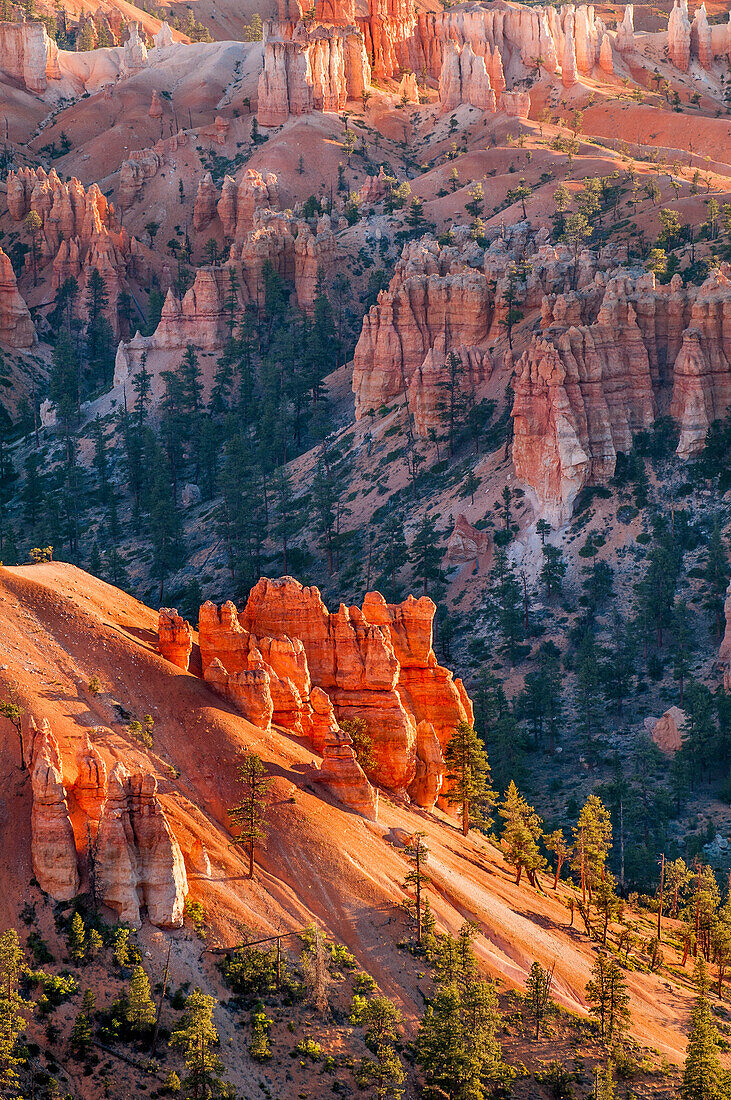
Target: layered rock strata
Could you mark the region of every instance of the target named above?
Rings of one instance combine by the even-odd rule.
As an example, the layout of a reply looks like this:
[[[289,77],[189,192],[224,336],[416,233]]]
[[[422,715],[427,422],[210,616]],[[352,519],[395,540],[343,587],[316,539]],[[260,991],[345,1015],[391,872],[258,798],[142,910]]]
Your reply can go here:
[[[369,820],[376,821],[378,814],[378,791],[373,788],[356,759],[350,735],[338,728],[328,731],[322,746],[322,764],[315,774],[315,779],[325,787],[333,796],[353,810]]]
[[[78,895],[80,884],[74,835],[63,777],[63,769],[58,743],[45,719],[38,728],[31,717],[31,762],[30,767],[32,791],[31,830],[31,848],[33,872],[41,888],[57,901],[66,901]]]
[[[244,611],[238,613],[231,602],[219,608],[209,603],[201,607],[199,634],[204,675],[212,683],[209,670],[217,661],[230,677],[255,665],[264,669],[269,678],[274,722],[310,737],[321,753],[337,733],[337,720],[363,719],[373,744],[374,781],[395,790],[408,789],[413,798],[433,806],[432,787],[439,788],[442,779],[435,779],[438,754],[423,733],[424,759],[419,756],[417,728],[422,720],[429,723],[439,744],[444,746],[460,720],[472,721],[472,707],[461,682],[437,663],[431,644],[435,606],[427,597],[389,606],[377,592],[367,596],[362,609],[342,605],[337,612],[328,612],[316,588],[305,588],[290,577],[274,581],[262,579],[252,591]]]
[[[130,774],[122,763],[117,762],[109,775],[108,793],[99,824],[96,851],[96,879],[99,899],[116,912],[120,920],[139,925],[143,908],[152,923],[160,927],[178,927],[182,926],[184,904],[188,888],[183,856],[157,797],[157,781],[154,776],[140,772]]]
[[[190,624],[179,615],[176,609],[160,608],[158,619],[158,647],[162,656],[181,669],[187,672],[191,653],[193,632]]]
[[[18,290],[16,277],[9,257],[0,248],[0,346],[24,349],[33,347],[36,342],[36,331],[27,306]]]
[[[669,412],[680,425],[678,452],[684,458],[702,448],[710,422],[724,416],[731,405],[731,283],[726,272],[717,269],[700,288],[684,288],[678,276],[667,286],[656,286],[654,275],[620,273],[607,283],[595,321],[585,324],[580,296],[562,300],[559,309],[569,324],[554,321],[558,301],[544,303],[544,336],[535,338],[515,366],[514,434],[513,459],[518,477],[530,487],[539,511],[558,525],[569,519],[577,495],[585,485],[606,483],[613,476],[617,453],[630,450],[634,433],[651,427],[660,411],[659,398],[671,393]],[[593,291],[584,296],[589,303]]]

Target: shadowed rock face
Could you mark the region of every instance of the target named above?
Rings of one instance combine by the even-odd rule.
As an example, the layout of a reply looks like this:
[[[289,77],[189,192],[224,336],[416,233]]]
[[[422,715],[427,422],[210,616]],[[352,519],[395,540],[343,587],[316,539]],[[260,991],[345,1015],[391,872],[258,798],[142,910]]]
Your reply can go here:
[[[31,831],[32,859],[34,874],[41,888],[57,901],[71,900],[80,891],[76,848],[63,779],[63,773],[59,746],[45,718],[39,729],[31,718],[31,773],[32,795]]]
[[[683,286],[678,276],[666,287],[656,286],[652,273],[636,277],[621,273],[608,282],[596,320],[590,324],[572,323],[571,312],[583,313],[578,302],[544,303],[545,337],[536,338],[515,365],[514,437],[513,458],[518,477],[530,487],[539,510],[556,525],[569,520],[575,499],[584,485],[604,484],[613,476],[617,453],[631,449],[633,433],[652,426],[658,414],[658,399],[662,392],[671,394],[670,412],[680,427],[678,454],[685,458],[702,448],[710,422],[724,416],[731,402],[731,283],[725,271],[716,270],[700,288]]]
[[[315,748],[324,754],[326,744],[341,761],[347,756],[337,735],[337,719],[363,718],[372,741],[374,781],[393,790],[407,790],[422,805],[432,807],[441,782],[441,753],[436,751],[424,731],[420,740],[416,729],[422,721],[428,722],[437,747],[444,746],[460,720],[472,721],[472,706],[460,681],[438,664],[431,645],[435,604],[426,597],[389,605],[379,593],[368,593],[362,608],[340,606],[337,612],[328,612],[317,588],[306,588],[288,576],[275,581],[263,579],[253,588],[245,608],[239,615],[231,602],[219,608],[209,602],[201,607],[199,636],[205,678],[231,699],[231,678],[257,667],[268,675],[274,722],[309,736]],[[249,718],[260,705],[249,699],[241,699],[241,711]],[[418,773],[419,785],[411,786]]]
[[[102,812],[97,839],[97,888],[100,901],[114,910],[121,920],[139,925],[142,905],[146,908],[151,923],[161,927],[178,927],[182,926],[184,904],[188,888],[183,856],[157,797],[157,781],[154,776],[140,772],[131,775],[119,761],[110,772],[107,799]]]
[[[16,277],[9,257],[0,248],[0,344],[7,347],[20,348],[32,348],[36,342],[35,328],[25,301],[18,290]]]
[[[731,694],[731,582],[728,588],[724,606],[726,623],[724,637],[720,648],[718,661],[723,673],[723,680],[724,688],[727,693]]]

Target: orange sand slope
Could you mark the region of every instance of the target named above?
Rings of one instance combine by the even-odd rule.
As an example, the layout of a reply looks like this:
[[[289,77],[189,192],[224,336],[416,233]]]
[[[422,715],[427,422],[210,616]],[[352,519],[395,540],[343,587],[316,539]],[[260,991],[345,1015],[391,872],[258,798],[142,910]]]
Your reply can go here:
[[[386,993],[397,998],[409,1015],[416,1012],[419,998],[404,976],[403,958],[396,947],[400,926],[393,907],[401,898],[406,865],[402,849],[403,834],[424,830],[431,850],[432,901],[440,928],[456,929],[468,917],[480,926],[476,949],[488,972],[519,988],[533,960],[556,967],[556,996],[569,1008],[584,1012],[583,992],[595,952],[585,937],[567,927],[567,911],[556,895],[513,885],[512,874],[494,847],[475,835],[465,841],[448,819],[430,816],[382,795],[379,825],[373,825],[322,798],[310,770],[319,760],[303,742],[283,733],[263,734],[234,713],[194,675],[177,670],[156,653],[156,613],[129,596],[68,564],[0,568],[0,692],[13,687],[28,716],[48,719],[60,743],[67,783],[76,778],[75,752],[87,729],[97,727],[93,739],[109,764],[121,758],[157,774],[161,799],[184,853],[197,836],[207,847],[213,868],[210,880],[191,876],[191,895],[204,901],[221,943],[236,943],[244,928],[251,932],[299,926],[315,917],[331,936],[346,944]],[[17,737],[9,723],[2,722],[0,779],[5,821],[15,842],[3,861],[0,922],[16,922],[32,875],[30,849],[30,782],[18,766]],[[226,809],[237,799],[236,758],[249,748],[261,753],[274,777],[275,812],[271,814],[268,844],[256,882],[249,882],[226,829]],[[689,1007],[686,995],[653,975],[629,974],[636,1038],[678,1061],[683,1056]],[[131,739],[116,704],[135,717],[150,713],[155,719],[154,748],[149,753]],[[101,679],[102,693],[93,696],[86,686],[94,673]]]

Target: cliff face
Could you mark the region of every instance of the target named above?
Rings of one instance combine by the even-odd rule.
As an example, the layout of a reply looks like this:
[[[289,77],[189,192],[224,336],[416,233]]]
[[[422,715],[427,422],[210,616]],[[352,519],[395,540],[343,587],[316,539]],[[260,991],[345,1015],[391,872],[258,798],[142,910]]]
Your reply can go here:
[[[82,312],[85,307],[87,281],[93,269],[98,270],[104,281],[108,301],[106,313],[114,332],[118,336],[117,300],[128,276],[141,262],[139,245],[119,224],[113,208],[95,182],[87,189],[75,178],[63,183],[53,168],[49,173],[41,167],[35,169],[25,168],[9,173],[7,179],[7,208],[14,221],[22,222],[30,211],[37,213],[41,222],[37,237],[37,261],[40,267],[52,263],[52,285],[57,290],[66,278],[74,277],[79,284],[79,301]],[[29,268],[32,259],[30,251],[25,259]]]
[[[469,270],[459,264],[455,253],[448,249],[440,251],[436,245],[420,242],[405,248],[388,289],[381,292],[365,318],[354,356],[353,386],[358,420],[411,387],[424,391],[424,369],[427,375],[434,370],[436,356],[443,365],[445,353],[453,349],[468,349],[484,341],[488,335],[494,306],[487,281],[481,272]],[[424,428],[434,401],[421,401],[423,411],[418,418]],[[475,368],[478,374],[487,369],[484,362]],[[436,349],[429,363],[424,362],[432,349]]]
[[[683,288],[678,276],[666,287],[656,285],[652,273],[636,277],[621,274],[608,282],[595,322],[581,323],[581,297],[544,304],[545,337],[536,339],[515,365],[515,382],[513,459],[518,477],[529,486],[542,513],[559,525],[569,518],[578,492],[586,485],[605,483],[614,474],[617,452],[630,450],[634,433],[653,424],[660,410],[659,399],[670,392],[670,413],[680,424],[679,455],[686,457],[701,448],[711,421],[723,416],[731,403],[731,284],[727,275],[718,269],[700,288]],[[559,315],[568,315],[568,326],[556,321],[557,305]]]
[[[357,99],[370,84],[371,72],[362,34],[354,25],[340,26],[286,22],[269,26],[264,55],[264,63],[258,86],[258,121],[263,126],[275,126],[283,124],[289,116],[310,113],[314,110],[343,111],[348,99]]]
[[[61,758],[58,744],[46,720],[38,728],[31,718],[31,761],[30,765],[32,790],[31,837],[33,872],[41,888],[57,901],[67,901],[79,893],[79,880],[76,849],[64,782]]]
[[[188,889],[186,873],[182,854],[157,797],[157,781],[154,776],[139,771],[131,775],[122,763],[118,762],[110,773],[107,799],[101,815],[97,840],[97,887],[100,900],[116,912],[119,919],[138,925],[144,906],[152,923],[161,927],[178,927],[182,926],[184,904]]]
[[[354,788],[364,791],[335,719],[364,719],[372,744],[374,781],[391,789],[408,791],[419,804],[432,807],[441,784],[443,769],[440,752],[460,720],[472,721],[472,707],[461,682],[438,664],[431,645],[435,605],[427,597],[390,606],[377,592],[367,595],[362,609],[341,605],[337,612],[328,612],[317,588],[305,588],[290,577],[274,581],[261,579],[251,593],[245,609],[239,615],[231,602],[220,607],[204,603],[200,613],[200,645],[205,679],[234,701],[228,683],[255,667],[267,677],[273,722],[310,737],[315,748],[347,771]],[[251,721],[259,704],[242,698],[238,705]],[[422,721],[428,724],[437,746],[425,730],[419,739],[416,729]],[[336,765],[323,762],[324,773]]]
[[[58,52],[56,44],[49,39],[44,23],[29,21],[24,23],[4,22],[0,23],[0,68],[8,75],[21,82],[28,91],[37,94],[41,94],[46,91],[49,77],[53,75],[56,64],[55,59]]]
[[[31,348],[36,342],[36,331],[27,306],[18,290],[16,277],[9,257],[0,248],[0,345],[15,348]]]

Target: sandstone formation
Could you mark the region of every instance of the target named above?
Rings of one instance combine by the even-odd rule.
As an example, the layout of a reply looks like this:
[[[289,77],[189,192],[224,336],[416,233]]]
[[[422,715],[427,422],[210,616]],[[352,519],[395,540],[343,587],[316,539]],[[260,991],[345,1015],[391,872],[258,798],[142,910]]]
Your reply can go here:
[[[490,329],[493,305],[487,280],[481,272],[457,267],[455,254],[449,249],[440,250],[437,245],[421,241],[405,247],[388,289],[380,292],[378,300],[364,319],[360,337],[355,350],[353,384],[358,420],[404,391],[404,382],[408,388],[416,376],[417,389],[422,383],[419,373],[429,352],[441,340],[443,350],[467,349],[484,341]]]
[[[108,301],[106,313],[114,332],[118,334],[117,302],[121,291],[125,286],[128,273],[142,274],[144,267],[138,242],[120,226],[113,208],[95,182],[87,190],[75,177],[64,183],[53,168],[48,174],[41,166],[35,169],[25,168],[7,174],[7,208],[14,221],[21,222],[31,210],[38,214],[41,222],[37,241],[40,267],[51,262],[53,287],[58,288],[66,278],[74,277],[79,284],[79,301],[82,313],[86,307],[85,294],[87,280],[92,270],[98,270],[104,281]],[[26,258],[26,264],[31,265],[30,252]]]
[[[539,510],[556,525],[568,520],[577,494],[585,484],[603,484],[613,475],[617,452],[631,449],[633,433],[652,426],[658,411],[658,393],[671,390],[670,414],[680,423],[679,455],[686,456],[701,448],[711,421],[724,416],[731,403],[731,283],[726,272],[717,269],[700,288],[684,288],[678,276],[667,286],[656,286],[653,274],[632,275],[621,272],[608,281],[594,322],[556,324],[549,304],[543,320],[549,322],[542,338],[536,338],[515,366],[514,436],[513,459],[518,477],[529,486]],[[581,311],[579,295],[568,310]],[[590,303],[595,292],[589,290],[584,297]]]
[[[608,74],[613,74],[614,70],[614,63],[612,46],[610,37],[605,34],[601,41],[599,57],[599,64],[601,69]]]
[[[464,515],[459,514],[454,527],[449,537],[447,547],[447,559],[454,564],[475,561],[482,555],[486,553],[488,548],[488,536],[486,531],[481,531],[470,524]]]
[[[687,0],[676,0],[670,13],[668,25],[668,46],[670,59],[673,65],[681,71],[687,72],[690,64],[691,40],[691,27],[688,15]]]
[[[0,22],[0,69],[10,77],[20,82],[30,93],[41,94],[46,91],[49,78],[55,70],[57,50],[56,44],[49,39],[44,22]]]
[[[77,753],[78,774],[73,786],[72,792],[76,805],[87,818],[94,840],[107,793],[107,770],[105,762],[87,734]]]
[[[653,725],[651,735],[654,742],[663,752],[669,755],[673,755],[682,748],[682,734],[687,718],[686,713],[676,706],[671,706]]]
[[[314,110],[343,111],[348,99],[357,99],[370,84],[370,67],[364,46],[363,34],[354,27],[298,23],[271,26],[268,30],[264,54],[264,66],[259,80],[258,95],[258,119],[262,126],[277,126],[283,124],[289,116],[310,113]]]
[[[337,799],[369,820],[376,821],[378,813],[378,791],[374,790],[356,759],[352,746],[352,740],[349,734],[337,728],[328,732],[322,747],[322,764],[315,774],[315,778]]]
[[[122,763],[117,762],[109,775],[108,796],[102,812],[97,839],[97,888],[100,901],[114,910],[120,920],[139,925],[143,907],[151,922],[160,927],[178,927],[182,925],[184,903],[188,888],[183,856],[157,797],[157,781],[154,776],[140,772],[131,775]]]
[[[16,277],[10,259],[0,247],[0,346],[16,348],[31,348],[36,342],[36,331],[27,306],[18,290]]]
[[[130,22],[128,32],[128,36],[123,47],[123,54],[120,69],[120,76],[131,76],[143,69],[147,63],[147,49],[144,41],[139,35],[139,24],[135,22]]]
[[[396,791],[408,788],[415,800],[432,799],[438,756],[423,732],[424,759],[419,754],[417,727],[422,720],[429,722],[440,745],[444,745],[460,720],[472,720],[471,705],[460,681],[438,665],[431,645],[435,606],[427,597],[389,606],[378,593],[368,594],[362,608],[341,606],[336,613],[327,610],[316,588],[305,588],[290,577],[274,581],[261,579],[252,591],[244,611],[237,614],[232,602],[218,608],[209,602],[201,607],[199,634],[205,678],[227,693],[227,680],[256,663],[268,676],[275,722],[310,737],[315,747],[325,755],[325,746],[338,746],[337,759],[345,759],[335,719],[363,718],[373,743],[374,780]],[[410,786],[418,772],[419,784],[412,790]]]
[[[31,848],[34,875],[42,889],[57,901],[68,901],[79,893],[79,880],[76,847],[63,778],[63,770],[58,744],[45,718],[39,729],[31,717],[31,760],[30,769],[32,789],[31,832]]]
[[[415,803],[429,811],[433,810],[442,787],[445,771],[445,764],[439,740],[430,722],[422,720],[417,725],[417,754],[415,775],[409,787],[409,795]]]
[[[461,50],[456,43],[451,42],[446,45],[439,82],[439,95],[442,112],[454,111],[461,103],[467,103],[478,108],[494,112],[496,108],[496,99],[485,64],[484,58],[474,53],[468,42]]]
[[[163,110],[162,102],[157,91],[158,90],[153,90],[149,112],[149,117],[154,118],[162,118]]]
[[[163,49],[173,45],[174,40],[172,31],[167,21],[163,21],[158,32],[154,36],[153,40],[156,48]]]
[[[189,623],[180,616],[176,609],[160,608],[158,623],[158,647],[162,656],[181,669],[187,672],[192,648],[192,629]]]

